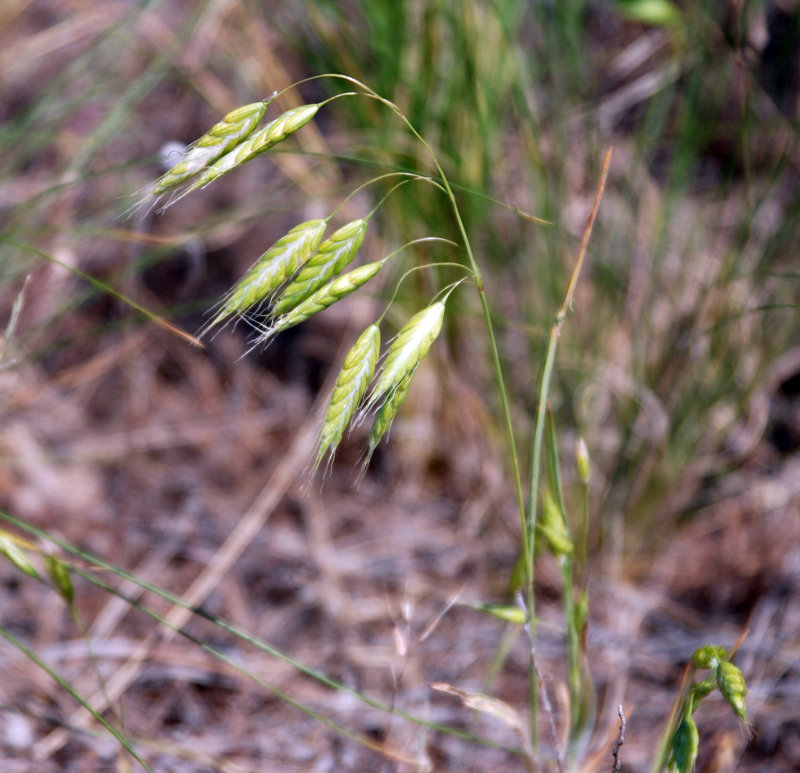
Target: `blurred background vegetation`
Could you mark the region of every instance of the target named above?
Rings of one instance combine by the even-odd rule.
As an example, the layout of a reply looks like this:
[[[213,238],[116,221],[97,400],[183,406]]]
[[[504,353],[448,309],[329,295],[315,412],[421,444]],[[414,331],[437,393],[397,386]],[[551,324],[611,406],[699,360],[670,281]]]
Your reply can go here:
[[[134,205],[161,170],[157,156],[168,141],[190,142],[230,110],[313,74],[345,72],[395,102],[436,151],[455,188],[486,281],[521,435],[529,434],[538,377],[552,319],[561,302],[607,146],[614,146],[611,174],[575,303],[562,335],[552,400],[567,470],[580,436],[592,457],[592,651],[599,698],[597,732],[586,753],[609,756],[617,702],[640,712],[625,747],[630,770],[641,769],[667,716],[684,662],[709,636],[730,647],[748,623],[756,632],[742,645],[753,697],[754,740],[718,719],[702,770],[797,769],[796,673],[786,640],[800,629],[797,558],[800,425],[798,119],[800,10],[796,2],[432,0],[226,2],[6,0],[0,9],[0,277],[3,328],[22,304],[2,353],[0,507],[179,593],[219,559],[218,547],[275,473],[289,443],[313,424],[313,405],[356,332],[395,291],[391,283],[282,337],[266,351],[247,355],[247,330],[225,330],[197,351],[81,275],[81,271],[193,334],[209,309],[258,255],[299,220],[326,215],[357,185],[389,170],[431,172],[430,160],[390,112],[370,99],[340,99],[280,149],[162,212]],[[485,601],[504,601],[517,551],[513,502],[478,309],[466,291],[390,438],[358,491],[350,487],[362,437],[346,442],[324,487],[302,496],[306,460],[296,464],[253,543],[219,573],[226,589],[203,603],[344,680],[423,711],[404,691],[438,680],[479,683],[519,708],[525,648],[490,680],[500,633],[457,611],[432,636],[442,649],[418,647],[392,665],[390,632],[406,595],[429,617],[457,592]],[[215,672],[176,677],[169,657],[126,694],[131,733],[176,770],[308,769],[309,760],[335,760],[342,770],[379,765],[287,716],[275,750],[248,739],[256,711],[276,711]],[[71,704],[19,665],[1,705],[7,770],[23,770],[53,725],[67,725]],[[365,247],[372,259],[416,237],[457,237],[448,203],[433,187],[409,184],[386,199]],[[68,620],[42,619],[47,589],[29,588],[11,565],[3,566],[4,623],[42,650],[77,638]],[[77,730],[43,762],[57,769],[100,770],[113,752]],[[392,319],[401,321],[456,275],[445,269],[402,282]],[[464,770],[468,752],[449,739],[427,747],[435,770]],[[319,80],[279,97],[283,109],[343,90],[336,80]],[[441,246],[406,254],[404,266],[458,258]],[[371,208],[388,188],[372,185],[347,205],[356,216]],[[384,717],[360,729],[380,742],[400,744]],[[448,651],[464,636],[464,669],[441,676]],[[125,620],[112,630],[119,643],[144,637],[143,622]],[[83,614],[90,623],[106,603],[86,591]],[[202,759],[191,757],[187,738],[207,737]],[[501,764],[487,746],[473,768]],[[79,681],[88,665],[63,662]],[[327,714],[344,711],[314,694]],[[543,597],[558,581],[544,571]],[[284,670],[290,694],[304,694]]]

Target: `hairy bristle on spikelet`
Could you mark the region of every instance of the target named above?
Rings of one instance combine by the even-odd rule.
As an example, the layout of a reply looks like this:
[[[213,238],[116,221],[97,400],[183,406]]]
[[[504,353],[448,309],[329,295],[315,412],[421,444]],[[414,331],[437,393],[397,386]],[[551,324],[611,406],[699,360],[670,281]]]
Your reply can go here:
[[[375,370],[380,348],[380,331],[377,324],[371,324],[361,335],[346,356],[335,386],[323,421],[314,469],[316,469],[328,451],[334,452],[340,442],[346,428],[355,414]]]
[[[354,258],[364,239],[368,221],[364,219],[357,219],[340,228],[324,241],[277,298],[273,310],[275,316],[285,314],[297,306],[326,284],[330,278],[340,273]]]
[[[319,245],[326,227],[326,220],[314,219],[300,224],[294,227],[261,256],[229,293],[211,324],[213,325],[233,315],[243,313],[252,307],[270,297],[300,266],[304,264]]]
[[[187,151],[181,160],[159,178],[153,188],[153,195],[159,195],[171,190],[196,174],[251,135],[267,109],[267,102],[261,101],[239,107],[229,113],[196,141]]]

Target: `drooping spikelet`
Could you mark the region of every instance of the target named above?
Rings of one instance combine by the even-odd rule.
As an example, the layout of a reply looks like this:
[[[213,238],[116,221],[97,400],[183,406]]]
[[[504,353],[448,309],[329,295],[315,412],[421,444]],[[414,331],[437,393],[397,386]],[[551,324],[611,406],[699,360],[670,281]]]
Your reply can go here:
[[[747,722],[747,714],[745,698],[747,690],[744,678],[740,669],[729,661],[721,661],[716,667],[716,679],[720,692],[736,714],[742,721]]]
[[[207,167],[181,195],[185,195],[192,191],[209,183],[271,148],[301,128],[313,118],[319,108],[319,104],[310,104],[288,110],[275,119]]]
[[[213,325],[235,314],[241,314],[269,297],[302,265],[306,262],[319,245],[326,227],[326,220],[316,219],[299,224],[293,228],[260,257],[229,293],[212,323]]]
[[[318,249],[301,268],[298,274],[288,284],[276,301],[272,311],[275,316],[285,314],[297,306],[326,284],[330,278],[340,273],[354,258],[364,239],[367,226],[367,219],[357,219],[340,228],[321,244]]]
[[[187,151],[181,160],[158,179],[153,188],[153,195],[159,195],[171,190],[196,174],[248,137],[262,118],[267,108],[268,101],[261,101],[242,106],[230,112],[196,141]]]
[[[394,419],[400,407],[407,396],[412,382],[415,370],[412,370],[404,376],[396,386],[386,395],[377,412],[371,429],[362,469],[365,469],[380,441],[389,430]]]
[[[395,390],[407,376],[411,375],[425,356],[441,330],[444,315],[445,305],[443,301],[436,301],[415,315],[400,331],[392,342],[382,364],[378,380],[373,388],[368,403],[370,407],[376,405],[382,398]]]
[[[375,370],[380,348],[380,332],[377,324],[371,324],[361,335],[346,356],[323,421],[315,464],[315,470],[328,451],[334,452],[340,441],[347,426],[355,414]]]
[[[350,294],[358,289],[375,276],[383,265],[384,261],[376,261],[359,267],[333,280],[315,292],[303,302],[275,320],[274,324],[263,334],[262,340],[279,332],[302,322]]]

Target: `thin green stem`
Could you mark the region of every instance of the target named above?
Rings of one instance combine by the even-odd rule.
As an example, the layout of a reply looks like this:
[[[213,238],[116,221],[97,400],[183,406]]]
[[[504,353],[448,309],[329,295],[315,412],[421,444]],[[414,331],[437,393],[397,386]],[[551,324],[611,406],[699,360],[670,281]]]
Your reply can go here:
[[[339,74],[325,74],[314,78],[330,77],[340,79],[353,84],[364,90],[366,96],[375,99],[390,108],[400,119],[430,155],[451,206],[466,251],[469,264],[473,272],[489,337],[492,362],[503,416],[509,451],[515,493],[522,531],[524,536],[525,509],[521,473],[508,396],[490,311],[485,293],[481,270],[473,252],[454,193],[433,149],[421,135],[396,104],[382,96],[366,85],[354,78]],[[527,542],[522,539],[526,574],[531,571],[532,557],[527,548]]]
[[[0,626],[0,635],[16,649],[24,655],[49,676],[84,708],[91,713],[95,720],[102,724],[106,729],[120,744],[148,773],[152,773],[152,769],[136,752],[133,748],[130,741],[115,727],[92,707],[68,682],[49,666],[31,649],[18,639],[8,630]]]
[[[145,308],[130,298],[117,291],[106,283],[75,267],[61,261],[49,254],[31,245],[23,243],[4,235],[0,234],[0,241],[27,251],[64,268],[88,282],[95,288],[116,298],[136,311],[149,320],[198,348],[204,347],[201,341],[176,327],[165,320],[161,317]]]
[[[526,545],[526,556],[533,556],[538,509],[542,450],[547,411],[547,403],[561,326],[571,307],[575,289],[584,260],[593,225],[596,218],[606,181],[611,157],[611,148],[605,155],[600,180],[592,207],[584,231],[575,266],[570,278],[563,302],[553,322],[543,365],[537,397],[537,410],[532,442],[527,515],[523,520],[523,540]],[[527,598],[531,620],[530,631],[532,642],[532,653],[535,653],[536,631],[534,579],[536,575],[532,561],[527,576]],[[531,694],[531,732],[535,740],[537,732],[537,696]]]

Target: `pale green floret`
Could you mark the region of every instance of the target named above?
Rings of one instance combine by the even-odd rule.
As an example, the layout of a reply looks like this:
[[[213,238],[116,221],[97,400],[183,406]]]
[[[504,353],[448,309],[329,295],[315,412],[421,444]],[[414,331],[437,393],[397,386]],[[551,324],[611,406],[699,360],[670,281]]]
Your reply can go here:
[[[234,314],[241,314],[272,295],[310,256],[319,246],[326,227],[326,220],[314,219],[297,225],[265,252],[229,293],[212,325]]]
[[[668,770],[672,773],[690,773],[694,768],[699,748],[699,733],[696,724],[691,716],[686,716],[675,731],[672,741],[668,763]]]
[[[250,160],[257,155],[268,150],[299,129],[311,120],[319,109],[319,105],[313,104],[292,109],[282,114],[244,141],[206,168],[183,193],[184,195],[209,183]]]
[[[413,373],[417,366],[426,355],[441,329],[444,316],[445,304],[441,301],[436,301],[425,309],[417,313],[400,331],[391,343],[382,366],[378,380],[373,388],[368,404],[373,407],[385,395],[393,391],[408,375]]]
[[[154,195],[159,195],[168,191],[195,175],[235,146],[248,138],[262,118],[267,108],[267,102],[261,101],[240,107],[229,113],[196,141],[187,151],[182,160],[165,173],[155,184],[153,190]]]
[[[304,321],[355,291],[375,276],[383,265],[383,260],[363,265],[331,281],[290,311],[277,319],[271,328],[266,332],[264,337],[270,336]]]
[[[339,375],[323,422],[315,464],[316,469],[328,450],[335,451],[347,426],[355,414],[375,370],[380,350],[380,331],[377,324],[373,324],[364,331],[345,357],[342,369]]]
[[[747,690],[744,678],[740,669],[729,661],[723,661],[718,664],[716,671],[716,680],[721,693],[738,717],[747,723],[747,715],[745,697]]]
[[[367,219],[357,219],[340,228],[321,244],[318,249],[301,268],[298,274],[290,282],[276,301],[273,310],[273,316],[285,314],[307,299],[327,283],[330,278],[339,274],[354,258],[364,239],[367,226]]]
[[[415,371],[415,369],[407,373],[386,396],[376,414],[371,430],[363,466],[365,468],[383,436],[388,432],[398,411],[408,394]]]

